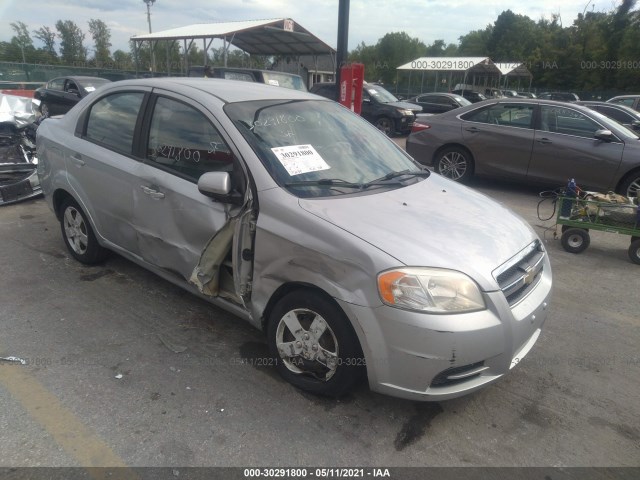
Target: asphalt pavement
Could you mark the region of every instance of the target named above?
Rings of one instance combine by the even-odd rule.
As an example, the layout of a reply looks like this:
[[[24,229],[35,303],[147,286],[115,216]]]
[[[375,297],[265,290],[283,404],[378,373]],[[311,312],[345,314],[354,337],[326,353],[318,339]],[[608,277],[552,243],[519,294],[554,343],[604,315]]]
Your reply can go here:
[[[65,249],[57,220],[42,199],[0,207],[0,332],[0,357],[16,356],[27,363],[0,362],[0,467],[39,466],[358,466],[638,466],[640,457],[640,314],[638,291],[640,268],[627,259],[628,237],[593,231],[590,248],[578,256],[565,252],[553,235],[553,222],[537,219],[538,190],[499,182],[478,181],[471,185],[520,213],[544,239],[554,271],[554,294],[545,328],[532,352],[501,381],[473,395],[440,403],[415,403],[371,393],[365,385],[340,401],[304,394],[280,379],[272,367],[263,363],[268,351],[262,334],[241,320],[185,292],[115,254],[102,265],[88,268],[73,260]]]

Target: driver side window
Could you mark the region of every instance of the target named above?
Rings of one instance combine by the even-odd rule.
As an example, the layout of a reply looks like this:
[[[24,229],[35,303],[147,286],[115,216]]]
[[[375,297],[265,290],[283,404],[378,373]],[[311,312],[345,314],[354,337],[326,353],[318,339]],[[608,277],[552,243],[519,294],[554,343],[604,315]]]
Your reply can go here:
[[[164,97],[158,97],[152,116],[147,151],[147,162],[163,169],[168,169],[196,182],[203,173],[215,171],[226,171],[232,173],[234,169],[234,159],[230,149],[217,130],[203,114],[191,106],[176,100]]]

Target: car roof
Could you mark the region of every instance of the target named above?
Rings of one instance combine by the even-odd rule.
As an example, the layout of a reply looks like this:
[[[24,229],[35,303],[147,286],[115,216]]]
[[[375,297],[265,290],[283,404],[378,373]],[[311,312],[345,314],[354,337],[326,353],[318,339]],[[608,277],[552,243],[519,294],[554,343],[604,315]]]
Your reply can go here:
[[[110,82],[110,80],[102,77],[88,76],[75,76],[71,75],[73,76],[68,76],[58,77],[48,81],[69,79],[74,81],[85,82],[97,81]]]
[[[305,92],[258,83],[212,78],[178,77],[165,77],[159,78],[124,80],[111,83],[109,89],[128,87],[146,87],[171,90],[177,93],[185,93],[195,90],[209,94],[216,97],[226,103],[230,103],[254,100],[307,99],[318,99],[318,97]]]
[[[613,97],[610,99],[609,100],[619,99],[632,98],[640,98],[640,94],[629,94],[627,95],[621,95]]]
[[[630,113],[637,117],[640,116],[640,112],[637,111],[632,108],[625,105],[613,103],[602,101],[580,101],[578,102],[574,102],[578,105],[589,106],[603,106],[620,110]]]

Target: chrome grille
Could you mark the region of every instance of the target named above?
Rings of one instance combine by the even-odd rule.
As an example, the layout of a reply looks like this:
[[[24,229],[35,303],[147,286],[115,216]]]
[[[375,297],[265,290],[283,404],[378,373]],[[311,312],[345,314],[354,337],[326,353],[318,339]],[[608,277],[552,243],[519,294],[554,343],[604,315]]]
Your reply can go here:
[[[540,242],[537,240],[521,252],[494,272],[495,278],[500,288],[504,294],[510,306],[514,305],[523,298],[533,289],[540,279],[543,272],[545,253]]]

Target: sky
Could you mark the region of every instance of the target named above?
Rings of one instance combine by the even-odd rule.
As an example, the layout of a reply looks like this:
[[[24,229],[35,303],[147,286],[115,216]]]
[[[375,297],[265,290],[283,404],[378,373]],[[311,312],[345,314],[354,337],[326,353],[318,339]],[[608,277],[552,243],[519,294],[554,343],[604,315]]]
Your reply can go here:
[[[536,21],[559,13],[564,26],[570,26],[578,14],[585,10],[610,11],[620,4],[620,0],[539,0],[532,2],[492,0],[351,0],[348,47],[350,51],[362,42],[372,46],[387,33],[404,31],[428,45],[438,39],[457,44],[459,37],[473,30],[483,29],[494,22],[502,11],[510,9],[517,14],[526,15]],[[290,18],[334,48],[337,44],[338,0],[295,1],[291,0],[158,0],[151,6],[151,23],[154,32],[199,23],[204,23],[281,18]],[[56,20],[72,20],[86,33],[85,44],[92,56],[93,43],[89,34],[88,23],[90,19],[102,19],[111,29],[112,52],[119,49],[129,52],[128,40],[131,36],[148,33],[146,6],[143,0],[17,0],[0,0],[0,41],[9,41],[14,34],[9,24],[18,21],[25,22],[31,31],[47,25],[54,31]],[[34,39],[35,47],[42,46],[38,40]],[[221,47],[216,39],[212,47]]]

